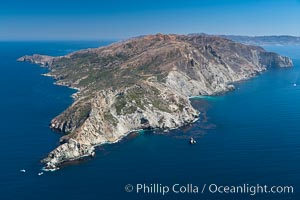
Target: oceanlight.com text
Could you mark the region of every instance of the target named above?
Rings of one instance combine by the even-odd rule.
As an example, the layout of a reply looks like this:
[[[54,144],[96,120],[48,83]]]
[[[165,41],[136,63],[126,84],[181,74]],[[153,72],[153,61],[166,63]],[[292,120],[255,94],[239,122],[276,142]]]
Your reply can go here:
[[[203,194],[207,193],[216,194],[244,194],[252,196],[260,194],[294,194],[294,187],[286,185],[284,186],[273,186],[257,184],[253,185],[248,184],[236,185],[227,185],[209,184],[205,184],[199,185],[188,183],[190,184],[182,184],[176,183],[172,185],[157,183],[148,184],[144,183],[140,183],[136,184],[127,184],[125,187],[125,191],[127,192],[139,194],[153,194],[166,195],[170,193],[177,194]]]

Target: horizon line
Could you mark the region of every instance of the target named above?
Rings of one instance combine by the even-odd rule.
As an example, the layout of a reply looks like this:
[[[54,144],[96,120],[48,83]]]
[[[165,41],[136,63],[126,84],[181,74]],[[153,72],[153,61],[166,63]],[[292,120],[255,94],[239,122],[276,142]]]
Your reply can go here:
[[[186,34],[170,33],[158,33],[160,32],[153,34],[142,34],[134,36],[123,38],[75,38],[71,39],[67,38],[44,38],[46,39],[41,38],[37,39],[29,38],[15,38],[17,39],[10,38],[6,39],[2,38],[0,38],[0,42],[43,42],[47,41],[51,42],[70,41],[70,42],[79,41],[85,42],[92,41],[100,41],[98,42],[105,41],[120,41],[149,35],[154,35],[158,34],[169,35],[173,34],[174,35],[191,35],[195,34],[211,36],[231,36],[250,37],[291,37],[300,38],[300,36],[285,34],[281,34],[275,35],[277,34],[265,35],[249,35],[229,34],[211,34],[200,32],[202,33],[190,33]]]

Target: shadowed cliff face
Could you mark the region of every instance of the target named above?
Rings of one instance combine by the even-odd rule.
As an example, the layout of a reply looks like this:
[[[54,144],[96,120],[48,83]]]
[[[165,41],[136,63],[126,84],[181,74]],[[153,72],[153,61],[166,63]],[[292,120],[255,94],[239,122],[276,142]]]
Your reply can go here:
[[[51,69],[47,75],[52,76],[57,80],[57,84],[68,86],[79,89],[78,93],[74,95],[75,101],[69,108],[51,121],[51,128],[67,133],[62,139],[63,144],[51,152],[47,158],[43,160],[48,168],[54,168],[63,162],[93,154],[95,145],[106,143],[116,142],[133,130],[158,128],[167,129],[177,128],[185,124],[192,123],[200,114],[191,106],[188,96],[205,95],[214,95],[234,88],[230,83],[249,78],[269,68],[276,67],[292,67],[292,62],[289,58],[267,52],[260,47],[248,46],[217,37],[207,36],[166,35],[158,34],[140,37],[116,43],[106,47],[79,51],[65,56],[53,57],[40,55],[24,56],[18,61],[27,61],[43,65]]]

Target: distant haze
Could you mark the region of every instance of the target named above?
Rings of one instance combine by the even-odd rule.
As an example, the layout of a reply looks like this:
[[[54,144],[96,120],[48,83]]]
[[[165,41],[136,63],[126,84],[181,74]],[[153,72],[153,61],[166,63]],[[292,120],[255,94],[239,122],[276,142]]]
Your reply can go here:
[[[300,36],[300,30],[299,21],[300,17],[300,1],[298,0],[226,0],[216,0],[212,1],[204,0],[175,0],[171,1],[151,0],[140,1],[136,0],[102,1],[87,1],[47,0],[39,2],[32,0],[23,1],[19,0],[11,0],[1,4],[0,11],[0,40],[84,40],[107,39],[122,39],[140,35],[159,33],[172,33],[183,34],[204,32],[209,34],[244,35],[289,35]]]

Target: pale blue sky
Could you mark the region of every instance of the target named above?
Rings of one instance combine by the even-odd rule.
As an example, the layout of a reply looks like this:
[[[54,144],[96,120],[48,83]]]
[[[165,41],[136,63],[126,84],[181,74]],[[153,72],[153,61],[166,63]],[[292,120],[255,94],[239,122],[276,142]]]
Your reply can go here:
[[[250,35],[293,35],[300,36],[300,0],[294,0],[185,0],[175,0],[171,1],[149,0],[90,1],[68,0],[46,0],[42,1],[26,0],[10,0],[1,4],[0,9],[0,40],[82,40],[105,39],[119,39],[131,37],[139,35],[159,33],[174,33],[183,34],[190,33],[227,34]]]

